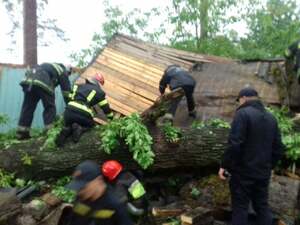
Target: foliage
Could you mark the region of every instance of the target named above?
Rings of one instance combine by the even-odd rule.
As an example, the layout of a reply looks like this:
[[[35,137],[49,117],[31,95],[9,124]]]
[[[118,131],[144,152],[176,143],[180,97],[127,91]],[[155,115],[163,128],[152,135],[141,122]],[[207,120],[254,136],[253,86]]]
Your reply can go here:
[[[202,121],[194,121],[192,125],[192,128],[199,129],[201,129],[207,127],[221,128],[225,128],[229,129],[231,127],[229,123],[227,121],[217,118],[213,118],[215,119],[210,119],[204,122]]]
[[[286,148],[286,154],[287,158],[288,158],[295,162],[296,161],[300,158],[300,133],[293,133],[289,135],[284,135],[283,138],[283,142]]]
[[[163,125],[163,130],[166,140],[171,143],[175,143],[179,141],[180,140],[181,132],[180,128],[174,127],[171,122],[168,122]]]
[[[197,199],[201,194],[201,192],[197,187],[193,187],[190,193],[193,198]]]
[[[101,133],[102,146],[104,151],[109,154],[114,150],[120,147],[120,139],[124,140],[129,150],[133,155],[133,157],[143,169],[147,168],[153,163],[155,154],[152,151],[151,146],[153,142],[151,137],[146,127],[142,122],[140,116],[135,113],[129,116],[120,119],[116,119],[106,125]]]
[[[57,180],[57,181],[54,185],[51,192],[52,193],[59,198],[65,202],[70,203],[71,203],[75,200],[76,194],[75,192],[69,189],[65,188],[65,185],[69,183],[71,183],[70,182],[72,178],[67,176],[66,176]]]
[[[227,121],[217,118],[213,119],[211,119],[207,121],[208,126],[219,128],[229,128],[231,127],[229,123]]]
[[[288,135],[292,132],[293,128],[293,123],[291,119],[291,118],[288,117],[288,108],[283,108],[279,109],[275,108],[267,107],[267,110],[273,114],[277,121],[281,132],[284,135]]]
[[[53,125],[53,127],[48,130],[46,135],[47,139],[45,141],[44,146],[43,144],[42,149],[51,150],[55,150],[57,147],[55,143],[55,141],[57,137],[61,131],[63,127],[63,119],[61,116]]]
[[[0,169],[0,188],[15,187],[23,187],[29,185],[33,183],[31,180],[27,181],[23,180],[25,179],[16,178],[14,173],[9,173]]]
[[[44,13],[46,6],[47,8],[48,0],[37,0],[37,15],[38,19],[37,30],[39,45],[43,46],[47,46],[51,44],[49,39],[45,39],[50,36],[55,37],[63,41],[68,41],[69,39],[65,37],[65,34],[63,30],[57,26],[57,20],[48,17],[48,14]],[[15,45],[17,41],[17,37],[16,33],[21,27],[21,23],[23,22],[22,13],[23,9],[22,4],[23,6],[23,1],[17,0],[19,1],[7,0],[1,0],[6,9],[8,15],[11,21],[11,30],[8,34],[10,35],[12,42],[11,40],[12,45]]]
[[[32,157],[30,156],[26,153],[22,156],[21,160],[24,166],[25,165],[31,166],[32,164]]]
[[[276,118],[281,132],[283,143],[285,146],[285,152],[286,156],[294,162],[296,162],[299,158],[300,160],[300,133],[298,132],[293,131],[293,121],[288,116],[288,109],[286,108],[276,109],[278,108],[267,108],[267,110],[271,112],[275,117]]]
[[[266,3],[259,1],[253,1],[256,5],[247,5],[248,9],[245,16],[249,31],[246,37],[241,39],[241,45],[246,55],[241,55],[240,58],[262,58],[282,56],[286,47],[299,38],[299,31],[300,19],[299,8],[296,0],[267,0]]]
[[[0,115],[0,125],[4,125],[8,123],[9,121],[9,117],[8,116],[4,114],[5,115],[1,114]]]

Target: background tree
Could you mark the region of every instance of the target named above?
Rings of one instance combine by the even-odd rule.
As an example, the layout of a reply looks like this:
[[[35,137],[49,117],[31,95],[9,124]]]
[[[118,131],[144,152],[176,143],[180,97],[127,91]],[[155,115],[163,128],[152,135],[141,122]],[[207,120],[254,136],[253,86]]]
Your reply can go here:
[[[24,26],[23,30],[24,48],[24,52],[23,63],[26,65],[32,65],[30,66],[37,64],[37,13],[37,9],[36,0],[26,0],[24,1],[23,2],[23,18]]]
[[[277,57],[282,56],[285,49],[295,40],[299,39],[300,23],[300,16],[299,3],[295,0],[269,0],[264,4],[260,3],[256,1],[256,6],[259,5],[259,7],[253,7],[248,4],[248,10],[245,16],[249,31],[246,37],[241,39],[240,43],[243,51],[241,58],[258,58]]]
[[[48,3],[48,0],[15,0],[17,1],[9,0],[0,0],[4,4],[11,21],[11,30],[9,33],[11,40],[11,47],[7,50],[12,50],[16,43],[16,39],[15,37],[18,30],[23,28],[24,38],[24,63],[27,64],[25,57],[27,50],[31,50],[36,53],[37,46],[48,46],[51,42],[46,37],[50,34],[48,33],[53,33],[57,38],[64,41],[68,40],[65,36],[64,31],[56,25],[57,21],[58,20],[49,18],[43,13]],[[32,62],[36,62],[36,56],[33,56],[35,53],[28,53],[33,60],[28,64],[32,64]],[[21,21],[23,21],[24,28],[23,26]]]

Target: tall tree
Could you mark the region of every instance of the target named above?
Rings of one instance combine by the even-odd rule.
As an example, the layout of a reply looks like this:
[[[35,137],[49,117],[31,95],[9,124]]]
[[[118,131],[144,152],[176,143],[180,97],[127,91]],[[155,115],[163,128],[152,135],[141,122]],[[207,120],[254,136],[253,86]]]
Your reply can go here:
[[[171,24],[175,25],[171,42],[174,47],[184,46],[185,44],[187,50],[200,50],[201,43],[208,38],[213,38],[220,31],[222,27],[229,23],[233,17],[228,16],[227,13],[232,7],[236,6],[238,0],[172,0],[172,6],[169,10],[169,16]]]
[[[24,37],[24,55],[24,63],[26,64],[25,56],[26,52],[31,51],[37,51],[34,49],[37,49],[36,45],[42,46],[46,46],[51,42],[43,37],[49,36],[44,34],[52,31],[54,35],[61,40],[65,41],[69,40],[65,36],[63,30],[59,28],[56,24],[57,21],[48,17],[43,13],[48,3],[48,0],[0,0],[4,5],[12,23],[11,30],[9,33],[11,41],[11,47],[6,50],[12,50],[16,42],[15,35],[18,30],[23,28]],[[37,36],[37,42],[32,36]],[[23,20],[23,27],[21,22]],[[35,57],[29,56],[33,59]],[[33,56],[33,53],[29,54]],[[37,60],[33,60],[33,62]]]
[[[241,44],[248,57],[253,58],[275,57],[283,55],[285,48],[294,41],[299,38],[300,26],[300,10],[299,5],[296,0],[267,0],[265,4],[261,3],[259,8],[254,8],[249,5],[250,9],[245,17],[248,25],[249,31],[247,36],[241,40]]]
[[[36,0],[24,0],[23,3],[23,14],[24,20],[23,18],[24,26],[23,30],[24,48],[24,54],[23,61],[25,65],[32,65],[30,66],[37,64],[37,5]]]

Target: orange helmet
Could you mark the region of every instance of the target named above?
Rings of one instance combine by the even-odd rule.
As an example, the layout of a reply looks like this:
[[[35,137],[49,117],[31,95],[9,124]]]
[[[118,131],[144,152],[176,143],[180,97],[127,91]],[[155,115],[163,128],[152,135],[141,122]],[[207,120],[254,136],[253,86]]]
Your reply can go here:
[[[94,74],[93,79],[94,79],[103,86],[104,84],[104,76],[100,73],[98,72]]]
[[[105,177],[110,181],[114,180],[119,174],[122,171],[123,167],[118,161],[114,160],[109,160],[105,162],[104,162],[102,166],[102,172]]]

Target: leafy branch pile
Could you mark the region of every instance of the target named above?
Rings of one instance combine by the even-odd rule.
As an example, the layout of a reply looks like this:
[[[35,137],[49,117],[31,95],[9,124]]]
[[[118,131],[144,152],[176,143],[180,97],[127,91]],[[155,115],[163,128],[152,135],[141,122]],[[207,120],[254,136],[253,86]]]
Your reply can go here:
[[[57,147],[55,143],[55,141],[57,137],[61,131],[63,127],[63,119],[61,116],[54,124],[52,128],[48,130],[46,135],[47,139],[45,141],[44,146],[43,144],[42,149],[53,150],[55,150]]]
[[[72,203],[75,200],[76,194],[75,192],[69,189],[65,188],[65,184],[66,185],[71,182],[71,177],[67,176],[65,176],[56,181],[56,182],[53,187],[51,193],[53,194],[63,201],[68,203]]]
[[[296,161],[300,159],[300,133],[295,131],[293,128],[293,123],[292,119],[288,116],[288,109],[284,108],[280,109],[270,108],[268,108],[268,112],[269,110],[276,118],[278,122],[279,128],[280,128],[283,142],[286,148],[285,153],[288,159],[292,160],[295,164]]]
[[[22,187],[33,184],[33,181],[29,180],[30,181],[26,181],[22,179],[18,178],[16,178],[14,173],[9,173],[0,169],[0,188],[18,187]]]
[[[180,128],[174,127],[171,122],[168,122],[163,125],[163,131],[167,141],[171,143],[175,143],[179,141],[180,140],[181,132]]]
[[[101,133],[102,146],[105,152],[109,154],[121,146],[121,142],[119,141],[124,141],[128,147],[129,151],[133,154],[133,159],[144,169],[148,168],[149,166],[153,164],[155,155],[153,152],[151,147],[153,143],[153,140],[148,131],[145,125],[143,124],[139,115],[135,113],[127,117],[122,118],[114,120],[105,126]]]
[[[205,121],[197,121],[193,122],[192,127],[192,128],[199,129],[210,127],[217,128],[225,128],[229,129],[230,128],[230,124],[226,121],[218,118],[213,118],[215,119],[210,119],[204,122]]]

